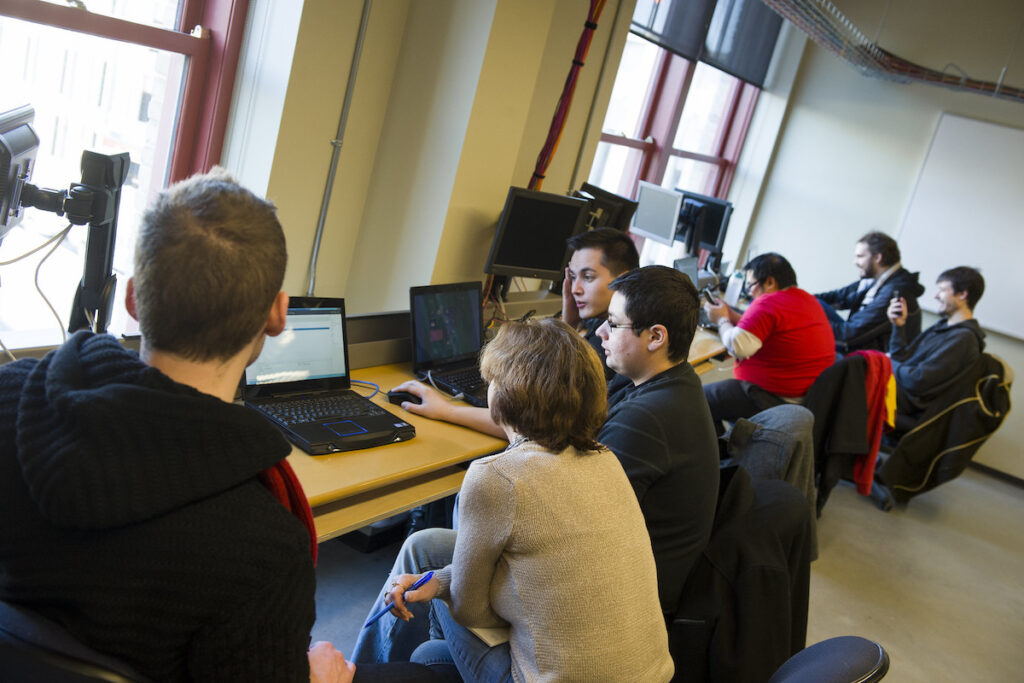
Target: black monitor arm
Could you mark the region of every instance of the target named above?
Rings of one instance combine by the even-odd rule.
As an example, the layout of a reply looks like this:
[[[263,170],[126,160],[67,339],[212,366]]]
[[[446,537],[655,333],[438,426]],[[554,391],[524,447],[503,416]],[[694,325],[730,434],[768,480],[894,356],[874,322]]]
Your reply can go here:
[[[130,165],[129,154],[104,155],[84,150],[81,161],[82,183],[72,183],[68,191],[42,189],[30,184],[25,184],[21,194],[21,206],[28,206],[66,216],[69,222],[76,225],[89,225],[83,276],[76,291],[68,328],[71,333],[88,327],[99,333],[105,332],[109,323],[116,283],[112,270],[121,189],[127,177]]]

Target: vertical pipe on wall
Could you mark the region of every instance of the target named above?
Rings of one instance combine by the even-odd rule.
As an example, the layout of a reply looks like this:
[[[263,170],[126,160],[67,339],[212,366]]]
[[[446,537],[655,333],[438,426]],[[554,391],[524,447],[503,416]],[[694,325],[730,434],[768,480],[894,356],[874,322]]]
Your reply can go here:
[[[333,149],[329,172],[325,187],[310,260],[307,296],[314,296],[317,261],[325,222],[335,177],[355,84],[361,52],[365,37],[372,0],[364,0],[362,13],[352,59],[336,136],[330,143]]]

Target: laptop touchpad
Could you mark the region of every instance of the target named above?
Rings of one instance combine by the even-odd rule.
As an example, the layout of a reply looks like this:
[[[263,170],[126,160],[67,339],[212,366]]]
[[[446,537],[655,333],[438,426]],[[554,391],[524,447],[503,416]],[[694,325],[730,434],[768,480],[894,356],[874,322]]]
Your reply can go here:
[[[368,432],[365,428],[358,424],[350,420],[342,420],[344,421],[325,423],[322,425],[339,436],[348,436]]]

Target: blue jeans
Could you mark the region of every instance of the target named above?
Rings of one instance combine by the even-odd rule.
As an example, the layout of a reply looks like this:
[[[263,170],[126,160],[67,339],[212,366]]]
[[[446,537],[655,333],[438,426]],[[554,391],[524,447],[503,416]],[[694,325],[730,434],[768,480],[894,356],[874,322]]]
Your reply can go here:
[[[760,412],[785,403],[782,398],[750,382],[734,379],[727,379],[704,385],[703,390],[709,406],[716,432],[720,437],[725,431],[723,421],[733,422],[740,418],[748,418]]]
[[[407,623],[389,612],[370,627],[361,630],[351,655],[352,662],[363,663],[409,661],[411,655],[418,646],[430,639],[430,603],[411,603],[406,606],[415,617]],[[399,552],[390,575],[381,594],[374,603],[368,615],[372,615],[384,607],[387,591],[395,577],[401,574],[418,574],[443,568],[450,564],[453,556],[456,534],[452,529],[430,528],[414,533],[408,537]]]
[[[444,639],[432,639],[420,645],[412,654],[410,661],[428,665],[453,663],[465,681],[505,682],[512,681],[510,649],[509,642],[490,647],[466,628],[457,623],[451,615],[447,605],[441,600],[433,600],[431,616],[432,632],[434,626],[438,627]]]

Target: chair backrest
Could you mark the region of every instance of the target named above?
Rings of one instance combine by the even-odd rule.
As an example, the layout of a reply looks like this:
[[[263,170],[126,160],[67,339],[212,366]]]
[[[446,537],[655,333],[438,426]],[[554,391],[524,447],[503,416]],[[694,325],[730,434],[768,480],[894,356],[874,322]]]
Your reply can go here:
[[[887,486],[896,502],[905,503],[911,498],[959,476],[978,450],[1003,422],[1011,407],[1010,387],[1014,372],[1001,358],[983,352],[978,361],[962,373],[961,381],[950,386],[932,401],[928,408],[901,437],[877,474],[879,480]]]
[[[876,642],[857,636],[841,636],[822,641],[804,649],[785,662],[769,679],[769,683],[873,683],[884,678],[889,668],[889,657],[883,647]]]
[[[57,624],[22,606],[0,601],[0,667],[4,680],[23,681],[46,681],[50,683],[79,683],[85,681],[107,681],[113,683],[139,683],[147,680],[121,662],[86,647]]]

